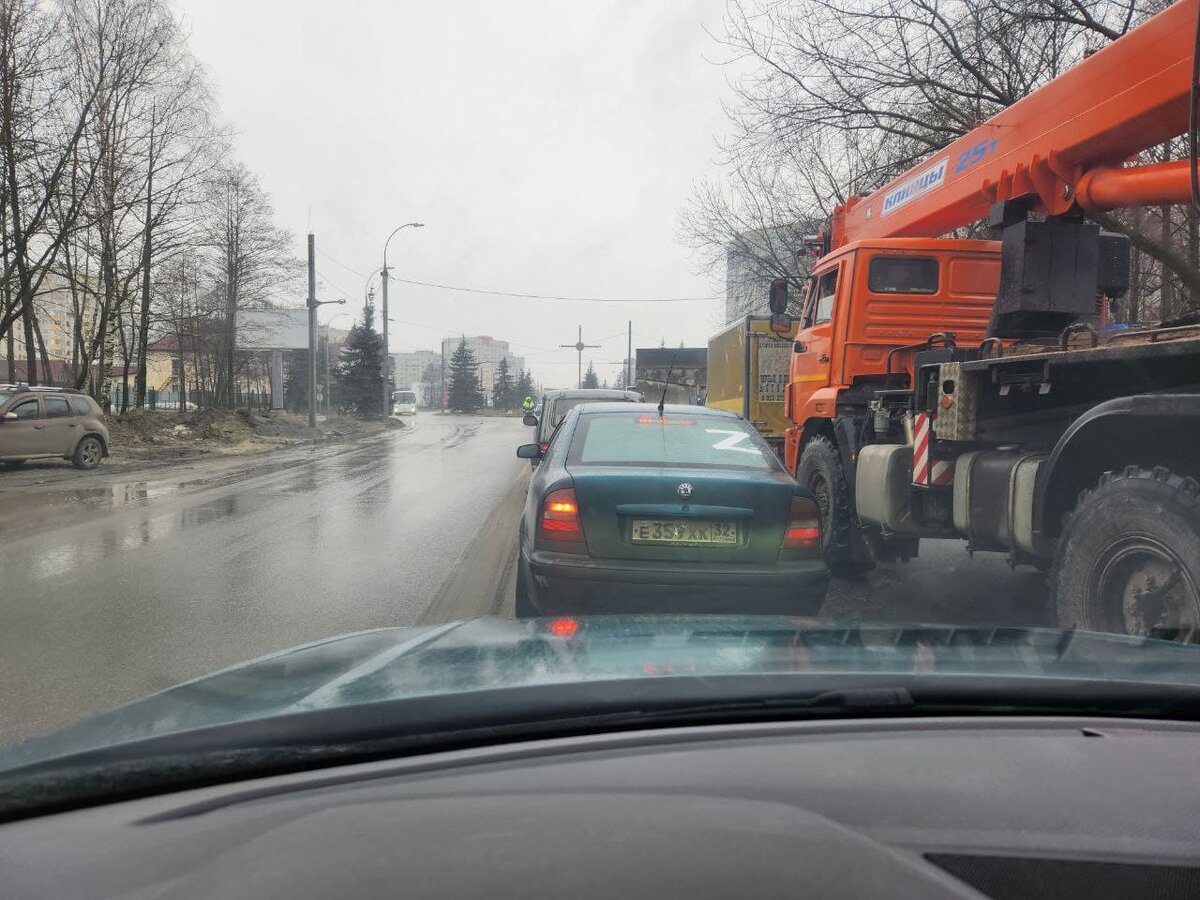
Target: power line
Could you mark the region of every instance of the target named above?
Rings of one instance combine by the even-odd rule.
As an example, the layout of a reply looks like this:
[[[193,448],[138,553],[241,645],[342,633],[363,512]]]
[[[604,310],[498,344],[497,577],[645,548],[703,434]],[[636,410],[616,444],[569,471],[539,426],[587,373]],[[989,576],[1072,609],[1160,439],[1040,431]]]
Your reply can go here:
[[[347,265],[318,248],[317,253],[345,270],[362,278],[368,277],[368,275],[357,270]]]
[[[503,291],[456,286],[393,277],[392,281],[437,289],[521,299],[550,300],[576,302],[636,303],[651,302],[697,302],[721,299],[719,296],[697,297],[642,298],[638,299],[603,297],[592,297],[553,295]]]
[[[601,302],[624,303],[659,302],[699,302],[724,299],[716,295],[705,297],[680,297],[629,299],[606,297],[589,297],[539,294],[524,292],[516,292],[456,286],[400,278],[392,276],[390,281],[438,289],[523,299],[554,300],[576,302]],[[351,273],[364,278],[369,275],[349,266],[320,249],[316,252]]]
[[[353,297],[352,293],[346,291],[343,286],[338,284],[319,270],[318,268],[315,274],[329,286],[337,290],[338,293],[342,295],[342,299],[347,299],[348,301]]]

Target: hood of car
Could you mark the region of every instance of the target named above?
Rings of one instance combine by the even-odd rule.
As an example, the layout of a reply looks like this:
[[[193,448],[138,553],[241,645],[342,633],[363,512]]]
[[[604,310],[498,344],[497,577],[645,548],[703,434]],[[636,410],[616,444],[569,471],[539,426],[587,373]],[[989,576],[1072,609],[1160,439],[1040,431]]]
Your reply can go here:
[[[1089,632],[1034,628],[960,628],[936,626],[840,626],[782,617],[702,617],[614,616],[517,620],[478,619],[436,626],[383,629],[345,635],[279,652],[177,686],[58,731],[0,751],[0,770],[169,734],[308,711],[465,692],[654,678],[697,679],[744,675],[924,674],[930,677],[999,676],[1118,680],[1200,686],[1200,650],[1196,646]]]

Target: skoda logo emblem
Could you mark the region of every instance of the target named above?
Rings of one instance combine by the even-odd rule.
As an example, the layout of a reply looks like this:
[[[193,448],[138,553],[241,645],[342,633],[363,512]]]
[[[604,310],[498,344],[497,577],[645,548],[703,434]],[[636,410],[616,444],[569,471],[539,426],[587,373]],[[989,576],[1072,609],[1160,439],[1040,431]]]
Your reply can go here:
[[[676,491],[679,497],[684,501],[688,500],[693,496],[694,488],[692,484],[687,482],[685,482],[678,485]]]

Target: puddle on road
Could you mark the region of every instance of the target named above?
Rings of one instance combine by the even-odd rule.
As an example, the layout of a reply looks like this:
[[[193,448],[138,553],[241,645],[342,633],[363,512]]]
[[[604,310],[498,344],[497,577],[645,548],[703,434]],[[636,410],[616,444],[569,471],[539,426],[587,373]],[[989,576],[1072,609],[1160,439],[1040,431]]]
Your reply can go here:
[[[178,485],[158,485],[145,481],[131,481],[93,487],[33,494],[21,494],[0,498],[0,520],[20,521],[25,529],[37,523],[75,511],[110,510],[144,507],[154,501],[180,493]]]

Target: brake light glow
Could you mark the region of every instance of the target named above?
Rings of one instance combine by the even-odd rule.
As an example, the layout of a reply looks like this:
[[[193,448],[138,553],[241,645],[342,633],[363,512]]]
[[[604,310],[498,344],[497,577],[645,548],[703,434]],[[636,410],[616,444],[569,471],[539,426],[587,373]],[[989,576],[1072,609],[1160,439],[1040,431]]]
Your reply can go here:
[[[557,637],[572,637],[579,631],[579,624],[576,619],[568,617],[561,617],[555,619],[548,623],[547,630],[553,635]]]
[[[695,425],[695,420],[689,419],[681,419],[673,418],[669,419],[665,417],[660,418],[648,416],[639,416],[636,420],[637,424],[649,425],[653,424],[664,425],[668,425],[691,426]]]
[[[820,548],[820,514],[817,505],[810,499],[799,497],[792,497],[789,521],[782,545],[784,549],[803,550]]]
[[[542,540],[572,543],[582,543],[584,539],[579,517],[577,500],[573,489],[560,489],[551,492],[544,497],[539,535]]]

